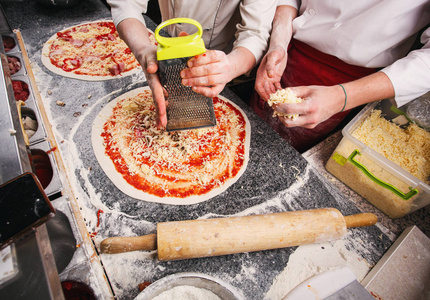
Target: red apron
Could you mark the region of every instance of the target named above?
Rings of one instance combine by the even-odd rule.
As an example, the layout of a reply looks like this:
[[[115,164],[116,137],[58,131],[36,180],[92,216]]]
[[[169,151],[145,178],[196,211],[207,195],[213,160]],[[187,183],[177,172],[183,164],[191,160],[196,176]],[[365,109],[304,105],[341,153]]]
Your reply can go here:
[[[292,40],[288,52],[288,60],[286,70],[283,75],[281,81],[281,86],[284,88],[289,87],[315,85],[329,86],[351,81],[372,74],[378,70],[372,69],[347,64],[336,57],[321,52],[300,41]],[[301,127],[286,128],[278,119],[273,117],[273,109],[254,91],[250,103],[251,108],[298,151],[302,153],[323,140],[335,129],[348,114],[350,110],[335,114],[332,117],[318,125],[313,129],[308,129]]]

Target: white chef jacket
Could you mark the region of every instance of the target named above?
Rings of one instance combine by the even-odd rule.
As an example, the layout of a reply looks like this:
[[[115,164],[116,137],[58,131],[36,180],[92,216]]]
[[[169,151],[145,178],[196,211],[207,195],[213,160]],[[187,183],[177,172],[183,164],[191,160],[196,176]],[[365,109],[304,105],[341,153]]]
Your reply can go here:
[[[159,0],[159,5],[163,21],[172,18],[183,17],[195,19],[203,26],[203,37],[207,49],[222,50],[227,53],[237,47],[244,47],[252,52],[257,62],[260,60],[267,48],[271,29],[271,25],[276,8],[276,0],[197,0]],[[142,13],[146,13],[148,0],[107,0],[111,8],[113,20],[116,25],[126,18],[135,18],[144,23]],[[166,28],[171,36],[177,36],[179,32],[184,31],[190,34],[196,31],[195,26],[187,24],[177,24]]]
[[[389,77],[394,87],[396,104],[399,107],[414,99],[430,90],[430,28],[424,31],[420,42],[425,45],[421,49],[409,52],[420,30],[430,24],[430,0],[345,0],[339,1],[317,0],[278,0],[278,5],[290,5],[299,9],[298,17],[293,21],[293,37],[320,51],[337,57],[347,63],[364,67],[379,68]]]

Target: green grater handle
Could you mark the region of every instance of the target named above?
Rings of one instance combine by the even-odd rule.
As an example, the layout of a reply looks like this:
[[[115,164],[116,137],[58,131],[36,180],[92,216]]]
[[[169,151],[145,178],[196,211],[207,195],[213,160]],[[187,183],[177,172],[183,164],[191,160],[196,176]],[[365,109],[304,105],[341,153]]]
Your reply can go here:
[[[366,176],[379,185],[391,191],[397,195],[404,200],[408,200],[409,199],[413,196],[418,193],[418,189],[413,189],[409,187],[410,191],[406,194],[401,191],[397,188],[392,185],[381,180],[374,176],[367,168],[353,158],[357,155],[361,155],[361,154],[358,150],[354,150],[348,158],[347,160],[349,161],[363,172]]]
[[[390,110],[399,115],[403,115],[407,120],[410,123],[415,123],[411,120],[410,120],[406,113],[399,109],[393,105],[390,108]]]
[[[202,37],[203,31],[202,27],[198,21],[188,18],[174,18],[165,21],[158,25],[154,33],[156,39],[158,43],[157,54],[157,59],[160,60],[177,59],[175,58],[191,57],[200,54],[204,53],[206,50]],[[179,23],[186,23],[191,24],[196,26],[198,30],[197,32],[191,35],[176,37],[164,37],[160,35],[160,30],[169,25],[176,24]]]

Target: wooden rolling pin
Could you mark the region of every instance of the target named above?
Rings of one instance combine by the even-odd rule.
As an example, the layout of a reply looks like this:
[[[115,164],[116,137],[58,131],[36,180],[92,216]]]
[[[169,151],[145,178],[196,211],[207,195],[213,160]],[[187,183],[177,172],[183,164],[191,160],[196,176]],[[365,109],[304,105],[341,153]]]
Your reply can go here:
[[[377,217],[370,213],[363,213],[344,217],[337,209],[330,208],[301,211],[285,212],[269,214],[248,216],[167,222],[157,224],[157,234],[135,237],[116,237],[108,238],[102,241],[100,247],[101,252],[111,254],[139,250],[151,251],[158,249],[158,259],[163,261],[215,256],[296,246],[314,243],[321,243],[340,238],[346,234],[346,229],[352,227],[373,226],[377,221]]]

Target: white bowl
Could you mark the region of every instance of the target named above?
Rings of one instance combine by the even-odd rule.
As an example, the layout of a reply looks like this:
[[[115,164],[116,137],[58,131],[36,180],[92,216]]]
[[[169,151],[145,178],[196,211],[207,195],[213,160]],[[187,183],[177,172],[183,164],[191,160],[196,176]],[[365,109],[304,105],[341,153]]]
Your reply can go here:
[[[134,300],[150,300],[164,292],[178,286],[191,286],[208,290],[216,295],[223,300],[244,300],[233,287],[229,284],[211,276],[205,274],[189,272],[184,272],[170,275],[156,281],[143,290]]]

